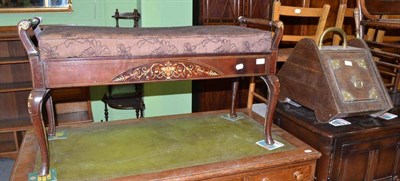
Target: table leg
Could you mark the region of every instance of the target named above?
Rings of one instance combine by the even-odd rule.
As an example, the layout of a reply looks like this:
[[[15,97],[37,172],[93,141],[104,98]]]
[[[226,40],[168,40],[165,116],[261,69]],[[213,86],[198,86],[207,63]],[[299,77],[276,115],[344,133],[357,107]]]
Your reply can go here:
[[[38,141],[40,150],[41,158],[41,165],[40,169],[38,173],[39,176],[44,176],[48,174],[49,172],[49,155],[47,137],[46,131],[41,115],[42,112],[41,109],[46,96],[49,92],[48,90],[32,90],[29,96],[28,101],[28,109],[33,127]]]

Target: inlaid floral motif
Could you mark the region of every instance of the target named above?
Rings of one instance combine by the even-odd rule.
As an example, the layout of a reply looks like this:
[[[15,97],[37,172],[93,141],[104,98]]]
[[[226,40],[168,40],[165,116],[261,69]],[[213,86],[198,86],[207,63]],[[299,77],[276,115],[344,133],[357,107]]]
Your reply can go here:
[[[154,63],[141,66],[127,71],[116,77],[111,81],[116,82],[124,82],[128,81],[149,80],[163,80],[180,79],[184,79],[198,77],[211,77],[223,75],[220,71],[216,70],[200,65],[192,63],[177,61],[168,61],[164,63]]]

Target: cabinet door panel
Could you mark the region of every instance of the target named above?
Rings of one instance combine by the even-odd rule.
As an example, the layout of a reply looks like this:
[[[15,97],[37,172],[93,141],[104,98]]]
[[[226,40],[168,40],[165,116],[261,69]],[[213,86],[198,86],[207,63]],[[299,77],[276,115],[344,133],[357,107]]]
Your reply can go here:
[[[203,20],[199,20],[204,24],[235,24],[237,23],[237,19],[242,13],[243,15],[242,4],[242,0],[203,0],[202,3],[202,15]]]
[[[352,142],[347,144],[345,143],[341,148],[341,154],[337,154],[341,156],[341,160],[338,156],[335,162],[339,163],[339,167],[335,168],[341,168],[333,171],[338,173],[333,175],[335,175],[342,180],[362,180],[391,179],[396,176],[398,171],[394,170],[398,167],[400,150],[399,148],[400,140],[398,137],[390,137],[386,138],[372,140],[368,140],[361,142]]]
[[[258,18],[267,19],[271,19],[272,11],[272,2],[274,1],[268,0],[245,0],[244,6],[245,10],[244,12],[245,12],[244,16],[252,18]]]

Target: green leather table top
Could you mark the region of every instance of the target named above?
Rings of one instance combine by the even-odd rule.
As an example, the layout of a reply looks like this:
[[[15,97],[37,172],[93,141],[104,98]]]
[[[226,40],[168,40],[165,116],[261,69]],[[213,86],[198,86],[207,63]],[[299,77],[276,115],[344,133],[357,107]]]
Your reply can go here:
[[[67,134],[67,139],[54,140],[50,141],[50,167],[57,169],[58,180],[98,180],[160,171],[231,160],[294,149],[295,147],[276,135],[273,135],[274,139],[286,145],[283,147],[270,151],[255,144],[255,142],[263,139],[263,126],[244,114],[238,113],[245,118],[232,122],[221,118],[221,114],[195,114],[163,119],[157,118],[146,118],[145,121],[117,124],[93,123],[89,126],[73,128],[62,128],[57,131],[65,130]]]

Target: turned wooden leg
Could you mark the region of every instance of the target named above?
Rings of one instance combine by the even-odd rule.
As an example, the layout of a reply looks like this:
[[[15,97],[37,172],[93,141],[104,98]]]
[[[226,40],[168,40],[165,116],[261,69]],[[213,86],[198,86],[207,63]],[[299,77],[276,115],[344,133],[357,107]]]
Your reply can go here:
[[[108,114],[108,107],[106,102],[105,104],[104,113],[106,123],[107,122],[109,117]]]
[[[140,109],[135,109],[136,114],[136,118],[139,118],[140,114]]]
[[[50,94],[48,94],[49,96],[46,100],[46,106],[48,122],[49,122],[48,135],[54,136],[56,131],[55,119],[54,114],[52,98]]]
[[[266,144],[270,145],[274,144],[274,141],[272,137],[272,129],[273,117],[276,107],[278,100],[280,90],[280,86],[278,78],[274,75],[269,75],[267,76],[262,76],[260,77],[264,82],[267,86],[268,90],[268,109],[265,116],[264,128],[265,140]]]
[[[39,176],[44,176],[48,174],[49,172],[49,154],[46,130],[41,116],[42,112],[43,101],[46,95],[50,91],[46,90],[32,90],[29,96],[28,101],[28,109],[33,127],[36,137],[38,141],[40,150],[41,158],[41,164],[40,169],[38,173]]]
[[[236,109],[235,111],[236,104],[235,106],[237,94],[238,91],[239,81],[238,79],[235,79],[232,86],[232,97],[231,102],[230,117],[232,118],[236,118],[237,116]]]

